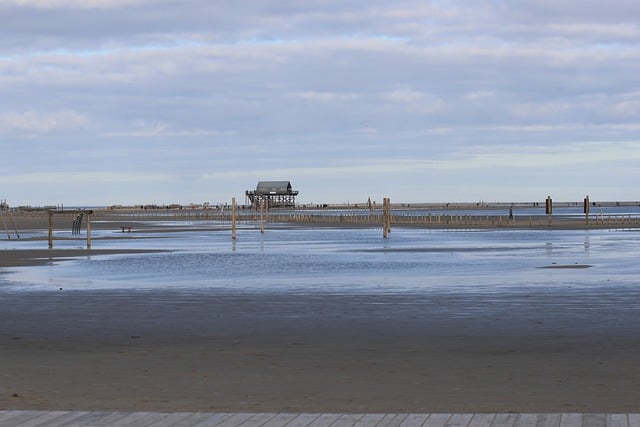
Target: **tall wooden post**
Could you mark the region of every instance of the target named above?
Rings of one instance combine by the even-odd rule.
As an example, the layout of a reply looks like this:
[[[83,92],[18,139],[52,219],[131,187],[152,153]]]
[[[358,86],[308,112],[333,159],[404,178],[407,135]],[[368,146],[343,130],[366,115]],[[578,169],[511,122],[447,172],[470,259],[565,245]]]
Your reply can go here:
[[[91,249],[91,212],[88,212],[87,215],[87,249]]]
[[[584,206],[583,209],[585,216],[585,224],[588,225],[589,221],[589,208],[590,208],[589,204],[590,204],[589,200],[589,196],[587,195],[584,200],[583,205]]]
[[[383,198],[383,238],[387,238],[389,233],[391,229],[390,206],[390,199],[388,198]]]
[[[261,200],[260,203],[260,227],[261,233],[264,233],[264,200]]]
[[[48,245],[49,249],[53,248],[53,214],[50,210],[48,213],[49,214],[48,223]]]
[[[548,196],[545,202],[545,212],[548,216],[548,223],[550,227],[552,224],[552,211],[553,209],[552,200],[550,196]]]
[[[231,214],[232,220],[232,239],[235,240],[236,238],[236,201],[235,197],[233,198],[232,199],[232,216]]]

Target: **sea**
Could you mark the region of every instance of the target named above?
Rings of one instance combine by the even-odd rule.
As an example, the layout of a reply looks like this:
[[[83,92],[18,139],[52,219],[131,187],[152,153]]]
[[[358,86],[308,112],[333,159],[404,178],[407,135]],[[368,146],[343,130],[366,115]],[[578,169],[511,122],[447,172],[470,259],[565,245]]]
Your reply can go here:
[[[146,249],[163,251],[155,253],[83,256],[65,260],[47,261],[44,265],[0,269],[0,292],[47,292],[95,290],[165,290],[234,293],[348,294],[353,295],[478,293],[497,296],[506,293],[531,293],[540,290],[569,289],[603,295],[622,289],[636,299],[640,294],[640,230],[623,228],[600,230],[531,230],[495,229],[438,230],[394,227],[387,239],[383,238],[381,228],[342,228],[298,226],[270,223],[262,234],[258,224],[249,222],[239,225],[236,239],[232,240],[228,222],[212,221],[174,221],[162,218],[154,224],[168,230],[164,232],[143,228],[127,234],[117,230],[92,229],[93,249]],[[33,230],[18,239],[0,239],[0,249],[46,249],[46,241],[29,239],[35,237],[45,237],[46,230]],[[56,236],[55,248],[85,248],[84,235],[72,240],[70,230]]]

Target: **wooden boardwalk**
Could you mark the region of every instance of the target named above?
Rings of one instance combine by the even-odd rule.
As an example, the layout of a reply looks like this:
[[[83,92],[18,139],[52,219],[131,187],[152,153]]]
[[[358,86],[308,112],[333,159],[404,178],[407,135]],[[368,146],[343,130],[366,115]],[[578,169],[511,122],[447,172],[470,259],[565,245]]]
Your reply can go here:
[[[174,426],[189,427],[219,426],[224,427],[343,427],[352,426],[364,427],[368,426],[377,427],[640,427],[640,414],[570,413],[529,414],[503,413],[487,414],[483,413],[433,414],[391,414],[377,413],[373,414],[303,413],[211,413],[185,412],[171,413],[147,412],[70,411],[49,411],[4,410],[0,412],[0,427],[28,427],[75,426],[79,427],[104,426],[166,427]]]

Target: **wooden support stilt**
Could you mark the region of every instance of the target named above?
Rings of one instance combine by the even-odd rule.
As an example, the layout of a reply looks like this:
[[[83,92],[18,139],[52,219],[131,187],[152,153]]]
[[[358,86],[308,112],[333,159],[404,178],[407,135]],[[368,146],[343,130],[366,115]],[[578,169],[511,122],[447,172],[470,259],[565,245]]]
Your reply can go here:
[[[232,220],[232,239],[236,241],[236,201],[235,197],[233,198],[232,199],[232,216],[231,214]]]
[[[264,233],[264,201],[263,199],[260,203],[260,227],[261,233]]]
[[[589,201],[589,196],[587,195],[584,200],[583,206],[584,206],[583,210],[585,215],[585,225],[588,225],[589,223],[589,208],[590,210]]]
[[[48,213],[49,217],[48,218],[48,245],[49,249],[53,248],[53,214],[50,210]]]
[[[91,249],[91,212],[87,213],[87,226],[86,224],[87,230],[87,249]]]
[[[391,218],[390,199],[388,198],[383,198],[383,238],[387,238],[388,234],[391,230]]]

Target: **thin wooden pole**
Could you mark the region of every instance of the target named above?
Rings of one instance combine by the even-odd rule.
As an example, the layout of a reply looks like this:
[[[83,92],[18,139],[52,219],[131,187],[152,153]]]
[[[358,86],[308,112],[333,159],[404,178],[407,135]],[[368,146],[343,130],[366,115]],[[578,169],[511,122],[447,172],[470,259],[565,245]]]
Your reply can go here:
[[[87,215],[87,249],[91,249],[91,212],[88,212]]]
[[[48,245],[49,249],[53,248],[53,214],[50,210],[48,213],[49,214],[48,223]]]
[[[235,240],[236,238],[236,201],[235,197],[233,198],[232,199],[232,239]]]
[[[387,198],[387,233],[390,233],[391,231],[391,209],[390,198]]]
[[[261,233],[264,233],[264,200],[261,200],[260,203],[260,227]]]

